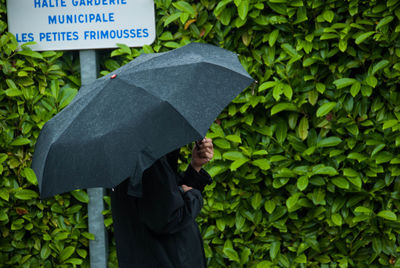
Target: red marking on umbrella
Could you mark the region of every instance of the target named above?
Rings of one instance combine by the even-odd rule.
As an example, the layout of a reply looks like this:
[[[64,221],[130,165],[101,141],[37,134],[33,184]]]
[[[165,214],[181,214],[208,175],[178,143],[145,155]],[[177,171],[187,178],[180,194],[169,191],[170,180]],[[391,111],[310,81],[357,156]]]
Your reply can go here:
[[[111,77],[111,79],[113,79],[117,77],[116,73],[115,75],[114,73]]]

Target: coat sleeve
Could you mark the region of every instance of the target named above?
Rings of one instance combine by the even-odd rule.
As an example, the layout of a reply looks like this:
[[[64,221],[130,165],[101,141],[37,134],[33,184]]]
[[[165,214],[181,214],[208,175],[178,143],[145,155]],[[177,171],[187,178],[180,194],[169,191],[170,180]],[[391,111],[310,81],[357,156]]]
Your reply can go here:
[[[188,186],[192,187],[200,191],[201,193],[204,189],[204,187],[212,182],[212,179],[210,175],[203,169],[202,169],[198,172],[189,164],[187,169],[182,176],[182,179],[180,180],[180,184],[184,184]]]
[[[157,234],[170,234],[175,233],[185,228],[195,220],[203,205],[203,201],[201,193],[196,189],[189,190],[184,194],[178,185],[179,175],[171,169],[165,159],[162,158],[145,171],[143,175],[143,197],[138,199],[137,202],[140,220],[153,232]]]

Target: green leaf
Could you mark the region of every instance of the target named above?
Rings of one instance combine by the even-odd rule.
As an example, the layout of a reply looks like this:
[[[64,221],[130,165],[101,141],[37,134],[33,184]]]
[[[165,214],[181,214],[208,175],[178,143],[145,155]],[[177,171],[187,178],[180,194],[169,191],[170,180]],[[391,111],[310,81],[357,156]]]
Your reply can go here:
[[[230,151],[228,152],[227,152],[223,154],[223,158],[229,160],[233,160],[231,161],[242,159],[247,159],[247,157],[243,155],[243,153],[236,151]]]
[[[241,136],[235,135],[227,135],[225,138],[230,141],[238,143],[241,143],[242,141],[240,137]]]
[[[62,109],[68,105],[74,98],[78,92],[77,89],[68,87],[66,87],[61,89],[61,98],[59,104],[59,108]]]
[[[307,258],[305,254],[302,254],[298,256],[293,260],[297,263],[302,263],[306,264],[307,262]]]
[[[276,29],[270,33],[268,41],[271,48],[272,47],[273,47],[279,35],[279,31],[280,30]]]
[[[274,85],[273,92],[273,96],[276,101],[279,101],[280,99],[280,97],[283,92],[283,83],[278,83],[275,87]]]
[[[88,203],[89,201],[89,197],[87,193],[83,190],[76,190],[71,192],[72,196],[78,200],[79,201],[83,203]]]
[[[81,258],[85,259],[87,255],[87,251],[83,249],[77,249],[76,251],[80,257],[83,257]]]
[[[345,39],[341,39],[339,42],[339,48],[341,52],[345,52],[347,48],[348,44],[347,40]]]
[[[276,208],[270,216],[269,220],[270,222],[274,222],[279,219],[287,213],[287,211],[286,207],[280,206]]]
[[[394,16],[387,16],[385,17],[381,20],[380,21],[377,25],[376,28],[376,30],[380,29],[380,28],[389,23],[394,19]]]
[[[271,115],[277,114],[278,113],[282,111],[298,111],[297,106],[291,103],[279,103],[275,105],[274,105],[271,110]]]
[[[232,242],[229,240],[227,240],[224,245],[223,252],[228,258],[229,260],[234,261],[238,263],[240,263],[240,261],[238,253],[233,249]]]
[[[360,177],[349,177],[350,182],[359,189],[361,189],[362,183],[362,181]]]
[[[318,92],[316,90],[312,90],[308,92],[308,97],[309,103],[313,106],[315,106],[316,102],[317,104],[318,96]]]
[[[298,200],[300,195],[299,193],[296,193],[292,195],[286,200],[286,205],[287,207],[289,212],[292,212],[294,207],[296,206]]]
[[[273,241],[271,244],[270,251],[269,251],[271,259],[274,260],[277,256],[280,250],[280,248],[281,242],[277,241]]]
[[[380,61],[376,64],[374,66],[371,73],[373,75],[378,71],[386,67],[389,63],[389,61],[387,60],[382,60]]]
[[[320,83],[317,83],[316,86],[317,91],[322,94],[324,93],[326,88],[324,84]]]
[[[95,235],[91,233],[87,232],[83,232],[82,235],[83,236],[88,239],[91,240],[95,240]]]
[[[361,162],[367,159],[368,158],[364,155],[360,153],[354,152],[350,153],[349,153],[347,157],[347,158],[357,160],[359,162]]]
[[[261,206],[262,198],[261,194],[260,193],[256,193],[252,198],[251,200],[251,204],[254,209],[255,210],[256,210]]]
[[[4,211],[6,210],[0,210],[0,221],[8,221],[9,219],[9,218],[6,212]]]
[[[286,84],[284,84],[282,90],[283,88],[283,92],[284,94],[289,100],[290,101],[293,95],[293,91],[290,85]]]
[[[360,174],[356,171],[350,168],[344,168],[343,171],[343,175],[346,177],[358,177],[359,175]]]
[[[342,217],[339,213],[336,213],[332,215],[331,218],[332,221],[335,225],[340,226],[341,226],[343,222]]]
[[[48,245],[48,243],[45,243],[42,247],[41,251],[40,252],[40,256],[43,260],[47,259],[50,255],[51,254],[51,250]]]
[[[373,237],[372,240],[372,247],[376,255],[380,254],[382,251],[382,241],[380,237]],[[396,265],[395,266],[396,268]]]
[[[290,44],[286,43],[281,45],[281,48],[292,57],[297,58],[301,56],[298,53]]]
[[[230,170],[233,171],[235,170],[250,160],[248,159],[239,159],[237,160],[236,160],[233,162],[232,163],[230,166]]]
[[[317,144],[318,147],[332,147],[337,145],[341,143],[343,141],[340,138],[335,136],[330,136],[332,137],[325,138],[319,141]]]
[[[281,144],[286,140],[288,127],[285,121],[281,120],[278,124],[276,130],[276,137],[279,144]]]
[[[69,246],[65,248],[60,252],[59,257],[60,262],[62,262],[62,263],[70,257],[75,251],[75,247],[71,246]]]
[[[8,155],[4,153],[0,153],[0,163],[3,163],[8,157]]]
[[[393,154],[389,152],[385,151],[378,153],[375,158],[376,164],[380,164],[388,162],[392,160],[393,158]]]
[[[267,2],[266,2],[269,7],[274,11],[279,14],[282,15],[286,16],[287,14],[287,9],[286,5],[278,4],[281,3],[285,3],[288,1],[284,0],[271,0]]]
[[[358,45],[365,41],[365,40],[371,36],[376,32],[374,31],[370,31],[365,33],[364,33],[360,35],[356,38],[355,43]]]
[[[30,50],[20,50],[22,51],[18,51],[17,54],[25,56],[34,58],[43,59],[43,56],[38,52]]]
[[[17,88],[17,87],[13,80],[9,79],[6,79],[6,83],[9,88]]]
[[[30,183],[34,185],[38,185],[38,181],[34,172],[31,168],[24,168],[23,172],[26,178]]]
[[[275,210],[276,205],[274,201],[272,200],[268,200],[264,203],[264,207],[266,211],[270,214],[274,212],[273,211]]]
[[[299,137],[303,140],[307,139],[309,126],[308,120],[306,116],[304,116],[300,121],[299,125],[298,130]]]
[[[349,182],[344,178],[342,177],[332,178],[332,183],[338,187],[344,189],[349,189]]]
[[[326,10],[322,15],[325,20],[330,23],[333,21],[334,16],[334,12],[330,10]]]
[[[247,247],[243,249],[241,253],[240,259],[240,261],[241,259],[240,264],[244,265],[244,264],[248,263],[250,255],[251,255],[251,250]]]
[[[358,94],[361,88],[361,83],[358,81],[357,81],[353,84],[352,85],[350,91],[351,95],[354,97]]]
[[[22,91],[16,88],[10,88],[6,90],[5,93],[8,97],[14,97],[19,96],[23,94]]]
[[[324,205],[326,204],[325,197],[325,191],[319,188],[315,188],[313,192],[311,198],[314,205]]]
[[[257,159],[251,162],[254,166],[260,167],[259,168],[262,170],[266,170],[270,169],[270,162],[266,159]]]
[[[362,206],[359,206],[355,208],[354,212],[359,213],[372,213],[372,210],[366,207]]]
[[[181,11],[188,13],[194,16],[196,13],[195,9],[187,2],[183,1],[177,1],[179,2],[172,3],[172,5]]]
[[[71,258],[67,260],[63,263],[67,263],[77,265],[81,265],[83,262],[83,260],[78,258]]]
[[[387,210],[382,210],[384,211],[380,211],[377,215],[379,217],[383,218],[387,220],[393,221],[397,221],[397,217],[395,213],[391,211]]]
[[[277,85],[279,83],[275,81],[268,81],[263,83],[262,83],[259,87],[258,91],[261,92],[269,88],[271,88]]]
[[[309,181],[307,176],[302,176],[298,178],[297,183],[297,188],[301,191],[305,190],[307,188]]]
[[[238,11],[239,17],[243,20],[245,20],[246,19],[249,8],[249,2],[246,0],[241,0],[241,1],[238,7]]]
[[[20,137],[20,138],[15,139],[15,140],[10,143],[11,146],[20,146],[28,144],[31,142],[29,139]]]
[[[233,1],[231,0],[222,0],[224,1],[219,1],[217,5],[214,10],[214,12],[215,16],[219,16],[221,13],[225,8],[225,6],[231,2]]]
[[[213,139],[213,144],[222,149],[227,149],[231,148],[231,144],[225,139],[215,139],[214,141]]]
[[[239,213],[237,213],[236,216],[235,222],[235,226],[237,230],[241,230],[243,227],[246,221],[246,219]]]
[[[375,88],[378,82],[377,78],[374,77],[376,76],[371,75],[367,77],[366,80],[367,84],[373,88]]]
[[[322,106],[321,105],[318,109],[316,113],[317,117],[321,117],[326,115],[327,114],[336,106],[336,102],[326,102],[328,103],[324,103]]]
[[[384,130],[388,128],[390,128],[397,125],[399,122],[399,120],[393,119],[391,120],[387,120],[383,122],[383,124],[382,129]]]
[[[130,55],[132,54],[131,50],[127,45],[119,43],[117,43],[118,48],[119,47],[121,52],[125,54]]]
[[[179,18],[180,18],[180,17],[182,13],[180,12],[176,13],[174,13],[167,17],[164,22],[164,26],[167,26],[168,25]]]
[[[307,14],[307,10],[306,7],[302,6],[301,5],[298,9],[297,7],[296,18],[296,19],[294,23],[292,24],[298,24],[300,23],[308,20]]]
[[[342,79],[338,79],[333,82],[338,89],[346,87],[353,84],[357,82],[357,80],[352,78],[340,78]]]
[[[0,186],[0,196],[3,200],[8,201],[9,201],[9,191],[5,188],[1,188]]]
[[[320,165],[318,165],[314,167],[312,171],[313,173],[314,174],[325,175],[334,176],[332,175],[337,175],[338,173],[336,169],[332,167],[328,166]]]
[[[27,189],[24,189],[20,190],[15,193],[15,197],[18,199],[23,200],[29,200],[34,199],[39,197],[39,195],[34,191]]]
[[[307,58],[303,60],[303,67],[307,67],[310,66],[316,62],[317,62],[317,60],[311,57],[309,58]]]
[[[386,3],[388,8],[389,7],[394,6],[399,0],[388,0]]]
[[[222,232],[224,231],[226,224],[224,218],[220,218],[216,220],[216,225],[218,229]]]
[[[373,156],[375,155],[383,149],[384,149],[386,145],[384,144],[378,144],[371,153],[371,157],[375,157]]]

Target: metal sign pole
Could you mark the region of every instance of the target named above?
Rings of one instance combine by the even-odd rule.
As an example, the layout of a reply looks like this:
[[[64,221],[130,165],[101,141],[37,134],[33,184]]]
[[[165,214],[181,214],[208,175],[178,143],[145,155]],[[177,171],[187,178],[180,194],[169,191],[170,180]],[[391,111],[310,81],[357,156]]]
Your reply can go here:
[[[91,188],[87,190],[89,196],[88,213],[88,218],[89,232],[95,235],[95,240],[90,240],[89,244],[90,258],[90,266],[94,268],[107,268],[108,247],[107,234],[104,223],[104,218],[102,212],[104,209],[103,197],[105,193],[105,188]],[[85,85],[94,81],[97,77],[99,66],[97,59],[95,50],[80,50],[81,85]]]

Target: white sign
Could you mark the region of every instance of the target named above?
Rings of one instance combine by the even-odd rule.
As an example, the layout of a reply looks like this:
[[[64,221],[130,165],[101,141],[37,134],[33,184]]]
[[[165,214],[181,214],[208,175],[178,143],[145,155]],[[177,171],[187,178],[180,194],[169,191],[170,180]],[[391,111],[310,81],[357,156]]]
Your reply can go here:
[[[29,47],[33,50],[61,50],[107,48],[116,47],[118,42],[132,47],[150,44],[155,40],[155,20],[153,0],[7,0],[8,27],[10,32],[14,34],[20,44],[33,41],[38,43]]]

